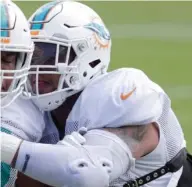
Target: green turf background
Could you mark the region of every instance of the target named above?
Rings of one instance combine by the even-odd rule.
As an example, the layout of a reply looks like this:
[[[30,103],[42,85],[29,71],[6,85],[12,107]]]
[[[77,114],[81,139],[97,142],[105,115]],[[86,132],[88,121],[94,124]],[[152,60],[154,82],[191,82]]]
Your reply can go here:
[[[124,2],[83,2],[89,5],[98,12],[110,29],[113,41],[112,52],[112,60],[110,68],[111,69],[122,67],[133,67],[141,69],[145,71],[147,75],[163,87],[169,94],[172,100],[172,106],[176,114],[184,129],[185,135],[187,142],[188,149],[192,152],[192,10],[192,2]],[[18,1],[16,2],[22,9],[28,18],[33,11],[46,1]]]

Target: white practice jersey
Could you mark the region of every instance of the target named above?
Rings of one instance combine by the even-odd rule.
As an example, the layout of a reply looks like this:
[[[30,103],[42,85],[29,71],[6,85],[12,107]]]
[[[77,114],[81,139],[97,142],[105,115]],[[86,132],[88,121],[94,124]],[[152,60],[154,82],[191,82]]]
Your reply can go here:
[[[88,130],[109,127],[115,128],[132,125],[144,125],[155,121],[159,127],[160,136],[159,143],[155,150],[149,154],[137,160],[136,161],[136,166],[123,175],[111,183],[111,186],[122,186],[126,181],[135,179],[145,175],[165,165],[165,163],[172,159],[185,145],[185,141],[182,129],[171,107],[171,102],[169,98],[162,88],[150,80],[142,71],[131,68],[122,68],[106,74],[92,81],[85,89],[80,96],[73,108],[67,120],[66,129],[66,134],[70,134],[71,132],[76,131],[85,126]],[[176,187],[182,171],[182,167],[177,173],[169,173],[143,186],[145,187]]]
[[[42,137],[43,132],[45,128],[45,125],[43,113],[33,104],[31,100],[27,100],[20,97],[14,101],[11,105],[3,109],[1,109],[1,131],[8,133],[21,138],[22,139],[33,142],[39,142]],[[4,163],[1,163],[1,186],[4,186],[9,187],[14,186],[15,178],[16,180],[17,171]]]
[[[43,133],[42,137],[40,141],[40,143],[50,144],[54,144],[58,143],[59,139],[60,141],[59,132],[51,116],[50,112],[45,112],[44,118],[45,124],[46,124],[45,129]]]

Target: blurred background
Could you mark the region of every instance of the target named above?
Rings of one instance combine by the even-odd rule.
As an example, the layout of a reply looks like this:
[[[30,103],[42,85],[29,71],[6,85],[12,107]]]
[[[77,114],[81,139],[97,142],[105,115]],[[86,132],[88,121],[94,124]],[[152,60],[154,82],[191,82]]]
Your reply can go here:
[[[84,3],[88,5],[96,11],[100,15],[111,32],[112,40],[112,60],[110,70],[122,67],[132,67],[141,69],[155,82],[161,85],[171,98],[172,102],[172,106],[183,128],[187,142],[188,149],[192,152],[192,10],[192,2],[153,2],[148,1],[144,2],[122,1],[84,1]],[[46,3],[46,1],[16,1],[27,17],[28,17],[40,6]]]

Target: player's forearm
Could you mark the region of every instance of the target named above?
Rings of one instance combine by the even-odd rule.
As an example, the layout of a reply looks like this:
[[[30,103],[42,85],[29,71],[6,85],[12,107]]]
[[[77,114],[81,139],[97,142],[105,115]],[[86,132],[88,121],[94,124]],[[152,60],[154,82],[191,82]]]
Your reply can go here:
[[[36,144],[29,142],[24,141],[21,145],[19,150],[15,167],[17,169],[24,174],[29,176],[34,179],[41,181],[41,182],[52,186],[56,186],[61,187],[65,185],[63,184],[70,184],[70,182],[72,182],[71,176],[73,171],[69,169],[71,168],[68,164],[68,157],[73,156],[67,153],[72,151],[71,150],[67,148],[63,149],[63,146],[44,144]],[[73,150],[74,155],[78,155],[78,153]]]
[[[115,136],[111,136],[109,132],[100,133],[100,130],[93,133],[89,133],[85,134],[88,144],[81,147],[68,146],[58,145],[52,145],[40,144],[29,142],[24,141],[21,145],[19,150],[16,164],[15,168],[24,173],[32,178],[40,181],[46,184],[53,186],[62,186],[67,185],[71,187],[77,187],[75,186],[84,187],[100,187],[108,185],[110,181],[120,176],[129,168],[130,164],[130,159],[128,155],[126,146]]]
[[[86,163],[90,165],[89,172],[87,174],[91,173],[91,167],[92,169],[92,176],[99,176],[102,182],[102,177],[107,174],[103,171],[98,172],[99,167],[96,169],[93,164],[88,162],[79,150],[73,147],[66,147],[62,145],[54,145],[40,144],[24,141],[20,144],[21,140],[13,136],[1,133],[3,134],[2,139],[2,161],[10,164],[18,149],[19,150],[15,167],[19,171],[20,171],[34,179],[38,180],[48,185],[61,187],[65,185],[68,185],[72,187],[79,186],[85,187],[89,187],[95,186],[90,184],[83,184],[87,181],[82,181],[83,175],[83,169],[87,169],[82,167],[82,163]],[[82,157],[86,160],[82,162]],[[13,147],[10,146],[14,144],[12,143],[15,142]],[[78,182],[78,178],[80,179]],[[106,185],[105,183],[102,184]]]

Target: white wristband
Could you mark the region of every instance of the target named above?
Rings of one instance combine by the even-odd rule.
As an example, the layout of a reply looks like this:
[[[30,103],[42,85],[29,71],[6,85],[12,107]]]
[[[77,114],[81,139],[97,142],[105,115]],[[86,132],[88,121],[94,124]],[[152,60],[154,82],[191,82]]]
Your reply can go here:
[[[19,147],[22,140],[12,135],[7,134],[3,132],[1,132],[1,161],[6,163],[10,165],[11,164],[14,157]]]

